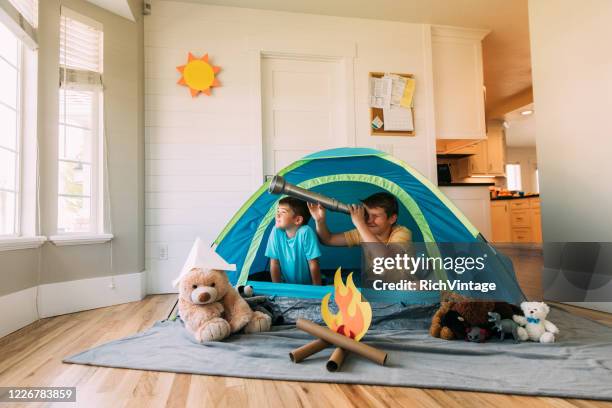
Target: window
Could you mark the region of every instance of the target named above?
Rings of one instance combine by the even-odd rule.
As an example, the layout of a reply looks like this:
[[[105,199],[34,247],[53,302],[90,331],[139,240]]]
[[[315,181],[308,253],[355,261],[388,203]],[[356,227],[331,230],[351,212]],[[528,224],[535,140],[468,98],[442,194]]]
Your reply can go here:
[[[25,19],[32,27],[36,28],[38,20],[38,0],[8,0],[15,8]]]
[[[59,98],[58,183],[58,208],[57,227],[58,233],[99,233],[103,231],[102,216],[102,184],[103,144],[101,131],[103,98],[101,82],[102,64],[102,28],[100,24],[62,7],[60,34],[60,76],[61,82]]]
[[[511,191],[519,191],[522,189],[521,176],[521,168],[520,164],[506,164],[507,189]]]
[[[0,22],[0,122],[2,126],[0,133],[0,235],[19,235],[20,181],[20,166],[21,132],[20,120],[21,106],[21,43],[13,33],[7,29],[5,25]]]

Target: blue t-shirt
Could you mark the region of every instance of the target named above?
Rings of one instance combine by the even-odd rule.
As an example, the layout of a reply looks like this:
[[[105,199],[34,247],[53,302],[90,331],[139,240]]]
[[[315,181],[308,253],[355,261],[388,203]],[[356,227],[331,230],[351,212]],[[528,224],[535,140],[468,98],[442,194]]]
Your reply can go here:
[[[278,260],[280,264],[282,280],[287,283],[302,284],[312,284],[308,261],[320,257],[321,255],[316,234],[310,226],[304,225],[299,228],[293,238],[289,238],[285,231],[278,229],[274,227],[270,234],[265,252],[265,256],[269,258]]]

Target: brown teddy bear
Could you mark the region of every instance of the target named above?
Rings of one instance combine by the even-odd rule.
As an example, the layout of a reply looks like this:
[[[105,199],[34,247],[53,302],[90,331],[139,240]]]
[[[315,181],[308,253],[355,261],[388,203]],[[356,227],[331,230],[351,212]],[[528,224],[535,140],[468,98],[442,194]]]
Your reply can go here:
[[[270,330],[271,320],[269,316],[260,312],[253,312],[247,303],[231,285],[226,274],[222,270],[193,268],[181,278],[179,289],[179,301],[178,306],[180,316],[184,322],[187,330],[192,334],[198,342],[213,341],[219,341],[244,328],[244,333],[252,333]]]
[[[488,312],[494,312],[499,313],[502,319],[511,319],[513,314],[516,314],[517,307],[505,302],[501,302],[477,300],[472,299],[453,293],[445,294],[440,306],[432,318],[432,322],[429,331],[431,336],[447,340],[460,339],[465,339],[466,329],[470,329],[474,327],[486,328],[490,325]]]

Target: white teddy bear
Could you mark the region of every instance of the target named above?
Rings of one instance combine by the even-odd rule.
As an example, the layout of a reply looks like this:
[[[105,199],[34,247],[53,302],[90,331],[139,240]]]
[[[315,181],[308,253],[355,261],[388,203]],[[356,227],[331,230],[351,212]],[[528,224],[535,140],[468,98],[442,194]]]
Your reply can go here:
[[[558,329],[552,322],[545,320],[550,310],[548,305],[542,302],[522,302],[520,306],[525,316],[514,315],[512,320],[524,327],[517,327],[518,337],[523,341],[529,340],[544,343],[554,343],[556,334],[560,333]]]

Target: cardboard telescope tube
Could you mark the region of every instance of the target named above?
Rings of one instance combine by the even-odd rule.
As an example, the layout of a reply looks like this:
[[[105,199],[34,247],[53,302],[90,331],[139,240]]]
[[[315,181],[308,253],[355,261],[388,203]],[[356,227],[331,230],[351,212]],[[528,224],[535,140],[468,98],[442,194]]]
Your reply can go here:
[[[352,339],[343,335],[336,333],[329,329],[318,325],[311,321],[306,319],[298,319],[296,323],[296,327],[318,338],[342,348],[346,351],[352,352],[381,365],[385,364],[388,356],[386,352],[382,351],[370,346]]]
[[[275,175],[271,181],[268,191],[273,194],[285,194],[312,203],[319,203],[326,208],[332,211],[341,212],[348,214],[350,214],[349,206],[325,195],[310,191],[289,183],[281,176]]]
[[[300,362],[311,355],[316,353],[324,349],[330,345],[329,343],[321,339],[317,339],[302,346],[290,352],[289,356],[292,362],[296,363]]]
[[[339,370],[345,358],[348,353],[344,349],[337,347],[332,354],[326,364],[326,367],[329,372],[335,372]]]

